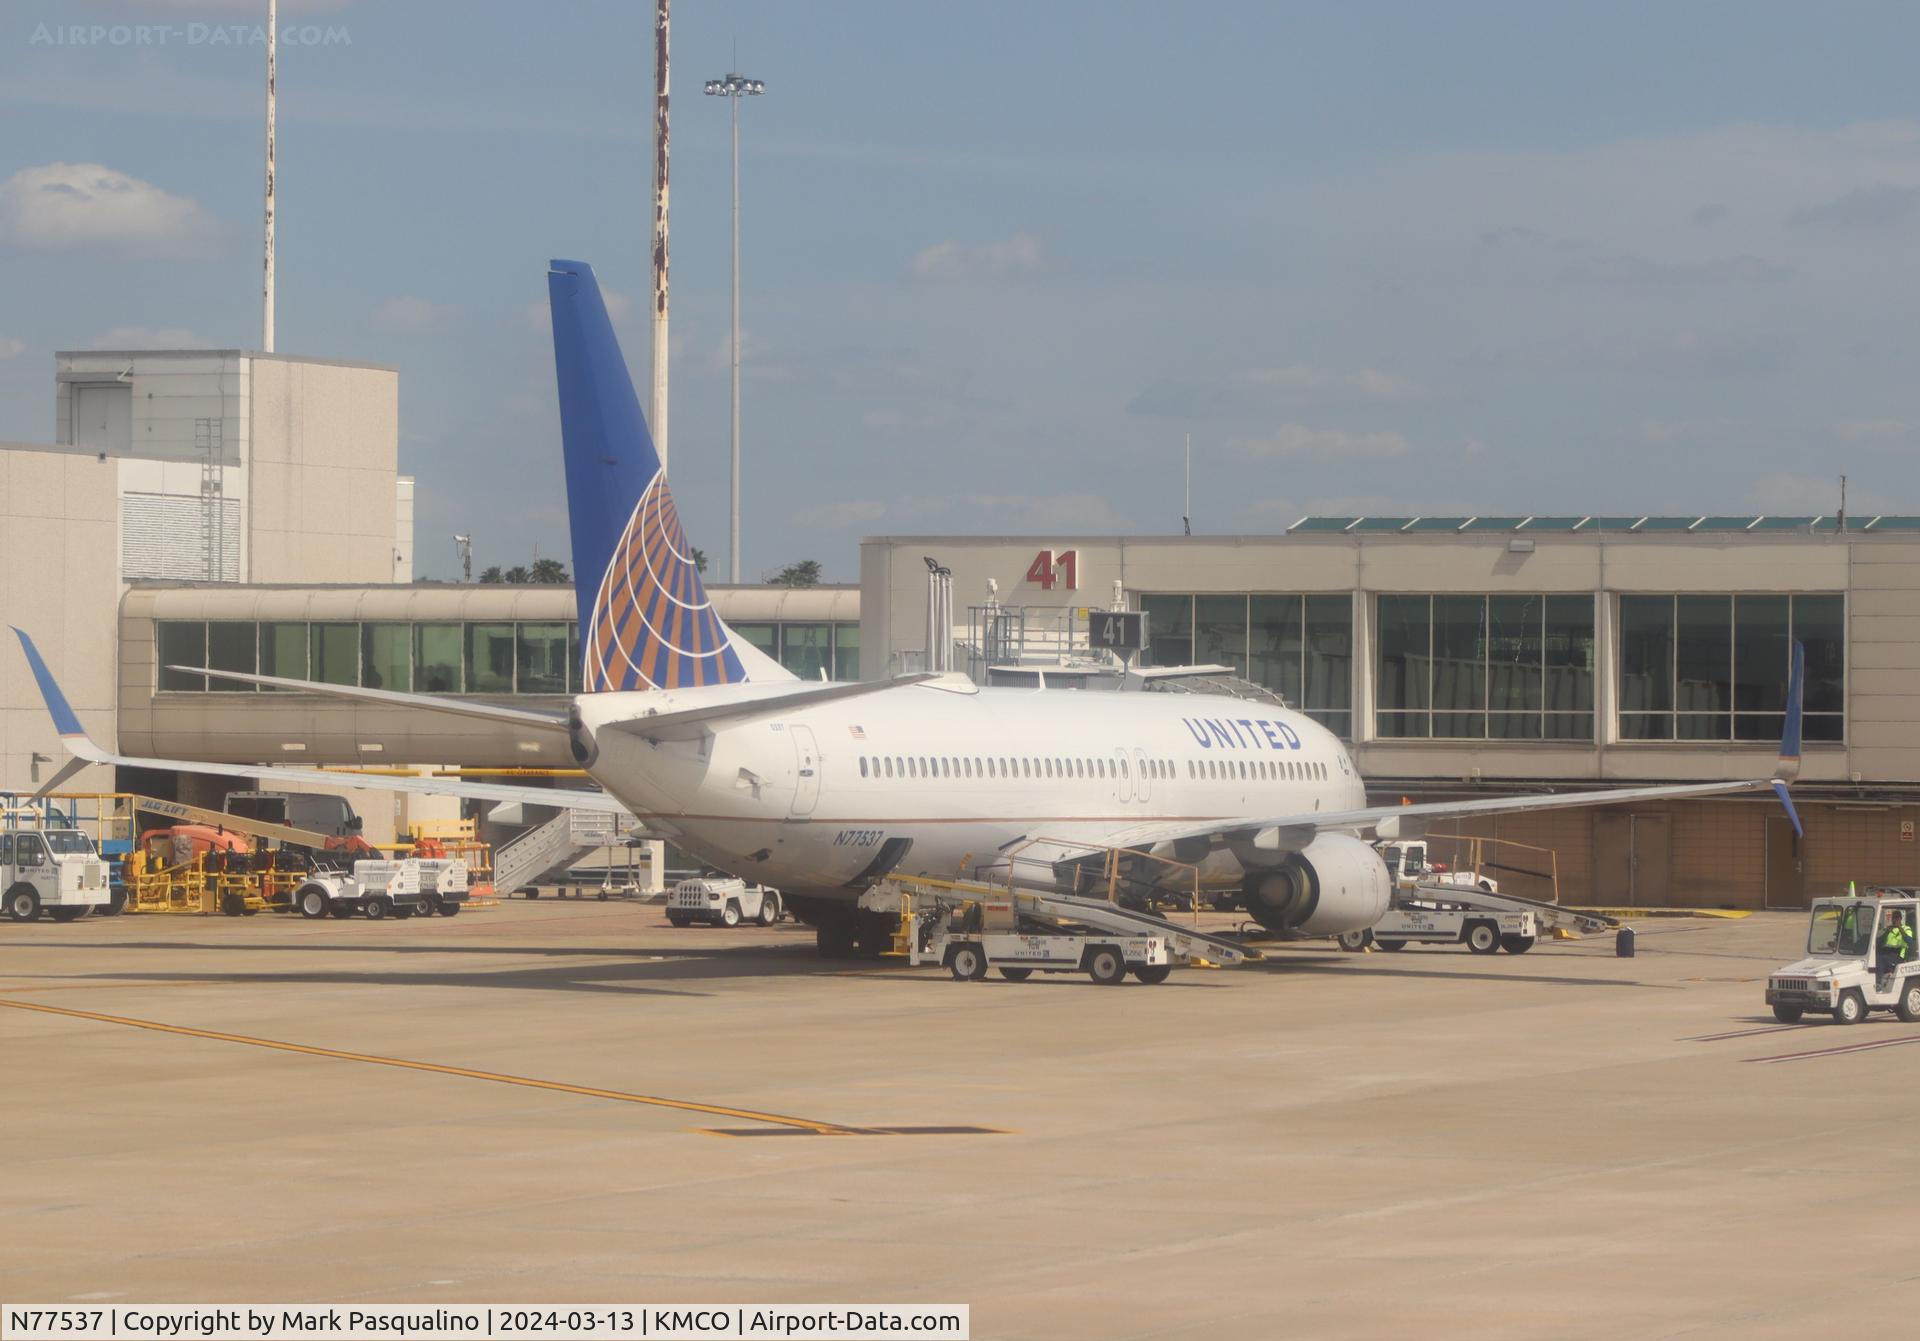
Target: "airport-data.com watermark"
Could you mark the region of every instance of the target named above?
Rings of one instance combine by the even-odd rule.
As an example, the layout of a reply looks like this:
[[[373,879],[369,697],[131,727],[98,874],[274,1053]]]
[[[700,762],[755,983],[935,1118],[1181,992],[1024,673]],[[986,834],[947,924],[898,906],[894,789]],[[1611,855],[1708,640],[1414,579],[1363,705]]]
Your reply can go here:
[[[28,43],[29,47],[265,47],[267,39],[266,25],[212,23],[199,21],[177,24],[55,24],[42,21],[32,30]],[[350,29],[343,25],[283,24],[277,30],[279,46],[332,47],[353,45]]]

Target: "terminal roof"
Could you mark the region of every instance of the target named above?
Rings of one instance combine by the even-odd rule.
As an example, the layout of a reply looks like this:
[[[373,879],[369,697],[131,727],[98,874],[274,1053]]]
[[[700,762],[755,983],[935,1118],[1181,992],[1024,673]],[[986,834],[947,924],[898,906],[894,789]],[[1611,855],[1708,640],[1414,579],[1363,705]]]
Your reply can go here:
[[[1836,515],[1628,516],[1530,515],[1430,516],[1396,517],[1350,516],[1304,516],[1287,529],[1290,534],[1351,534],[1475,532],[1634,533],[1676,534],[1680,533],[1787,532],[1835,532],[1840,528]],[[1848,530],[1864,532],[1920,531],[1920,516],[1876,515],[1849,518]]]

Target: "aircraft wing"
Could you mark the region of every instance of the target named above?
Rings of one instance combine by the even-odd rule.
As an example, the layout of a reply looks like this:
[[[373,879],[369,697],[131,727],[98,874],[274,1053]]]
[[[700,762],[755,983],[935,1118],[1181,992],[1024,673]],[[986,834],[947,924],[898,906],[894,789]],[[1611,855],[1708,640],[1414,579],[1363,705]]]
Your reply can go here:
[[[1220,844],[1261,840],[1258,845],[1279,850],[1299,850],[1325,831],[1387,838],[1418,835],[1428,821],[1772,790],[1777,795],[1797,833],[1803,830],[1786,785],[1797,775],[1801,757],[1804,666],[1804,647],[1796,641],[1792,650],[1784,730],[1775,771],[1770,778],[1574,791],[1285,814],[1236,816],[1194,820],[1152,820],[1091,833],[1087,825],[1072,825],[1064,837],[1105,847],[1141,848],[1203,838]]]
[[[1203,838],[1225,843],[1273,833],[1273,845],[1283,850],[1304,847],[1321,833],[1374,834],[1383,838],[1418,835],[1414,826],[1401,827],[1409,820],[1422,824],[1437,820],[1773,790],[1785,800],[1785,783],[1770,779],[1601,789],[1577,792],[1493,797],[1404,805],[1384,805],[1345,810],[1237,816],[1192,820],[1154,820],[1097,831],[1081,822],[1053,827],[1047,834],[1103,847],[1149,848],[1158,844]]]
[[[597,790],[566,790],[474,782],[458,779],[435,779],[123,756],[104,750],[90,739],[34,644],[24,631],[14,628],[55,726],[70,754],[89,763],[250,778],[312,786],[317,784],[352,790],[372,790],[455,796],[498,802],[518,802],[556,808],[627,814],[629,810],[611,795]]]

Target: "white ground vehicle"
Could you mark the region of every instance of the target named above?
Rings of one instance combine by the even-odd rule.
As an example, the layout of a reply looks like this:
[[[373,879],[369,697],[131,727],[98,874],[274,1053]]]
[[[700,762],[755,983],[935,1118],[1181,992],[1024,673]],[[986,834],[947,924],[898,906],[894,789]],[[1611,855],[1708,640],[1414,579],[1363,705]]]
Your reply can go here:
[[[1473,953],[1492,954],[1503,949],[1513,954],[1522,954],[1534,947],[1540,933],[1539,919],[1531,909],[1508,910],[1470,907],[1445,900],[1444,891],[1423,885],[1423,894],[1439,897],[1400,898],[1371,930],[1343,934],[1337,939],[1344,950],[1361,951],[1370,942],[1385,950],[1396,951],[1411,943],[1465,944]]]
[[[0,831],[0,904],[13,922],[35,922],[43,910],[55,921],[68,922],[83,916],[90,908],[105,908],[111,900],[107,868],[88,835],[77,829],[18,830]]]
[[[1396,888],[1409,890],[1418,885],[1436,884],[1476,888],[1490,893],[1498,892],[1498,881],[1477,871],[1452,869],[1442,863],[1436,864],[1429,862],[1427,844],[1424,840],[1400,840],[1381,844],[1379,848]]]
[[[1035,972],[1086,972],[1096,984],[1121,984],[1129,973],[1146,985],[1165,982],[1176,965],[1203,958],[1217,964],[1236,964],[1256,956],[1238,943],[1100,900],[973,884],[948,884],[912,889],[916,882],[902,881],[905,950],[912,965],[943,964],[957,981],[978,981],[994,968],[1008,981],[1024,981]]]
[[[370,860],[355,862],[350,873],[320,869],[307,876],[293,891],[292,904],[304,918],[317,919],[330,915],[345,919],[358,910],[371,920],[409,917],[423,908],[420,863],[418,859]]]
[[[1895,911],[1910,929],[1920,911],[1920,890],[1909,888],[1878,888],[1858,897],[1819,899],[1811,905],[1806,957],[1770,974],[1764,996],[1778,1021],[1793,1024],[1809,1011],[1828,1013],[1838,1024],[1858,1023],[1872,1009],[1890,1009],[1904,1022],[1920,1021],[1920,965],[1911,954],[1901,963],[1888,962],[1881,941]]]
[[[464,861],[447,858],[415,858],[419,871],[421,901],[420,912],[423,916],[437,913],[444,917],[455,916],[470,899],[468,867]]]
[[[780,891],[774,888],[748,884],[740,879],[720,877],[703,877],[683,880],[675,885],[668,898],[666,914],[671,925],[682,928],[696,921],[732,927],[749,920],[770,927],[782,917],[783,909]]]

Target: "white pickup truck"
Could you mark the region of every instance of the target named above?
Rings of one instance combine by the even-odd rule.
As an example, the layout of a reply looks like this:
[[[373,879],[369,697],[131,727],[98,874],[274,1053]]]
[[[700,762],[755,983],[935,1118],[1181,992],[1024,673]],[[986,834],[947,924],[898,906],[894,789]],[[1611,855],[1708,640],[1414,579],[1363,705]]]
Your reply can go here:
[[[84,915],[91,908],[106,908],[111,898],[106,864],[85,832],[75,829],[20,830],[0,831],[0,904],[14,922],[35,922],[43,911],[56,922],[70,922]]]
[[[783,916],[781,893],[775,888],[749,884],[737,878],[710,876],[679,881],[670,893],[666,910],[667,919],[673,926],[682,927],[697,922],[733,927],[750,920],[762,926],[771,926]]]

